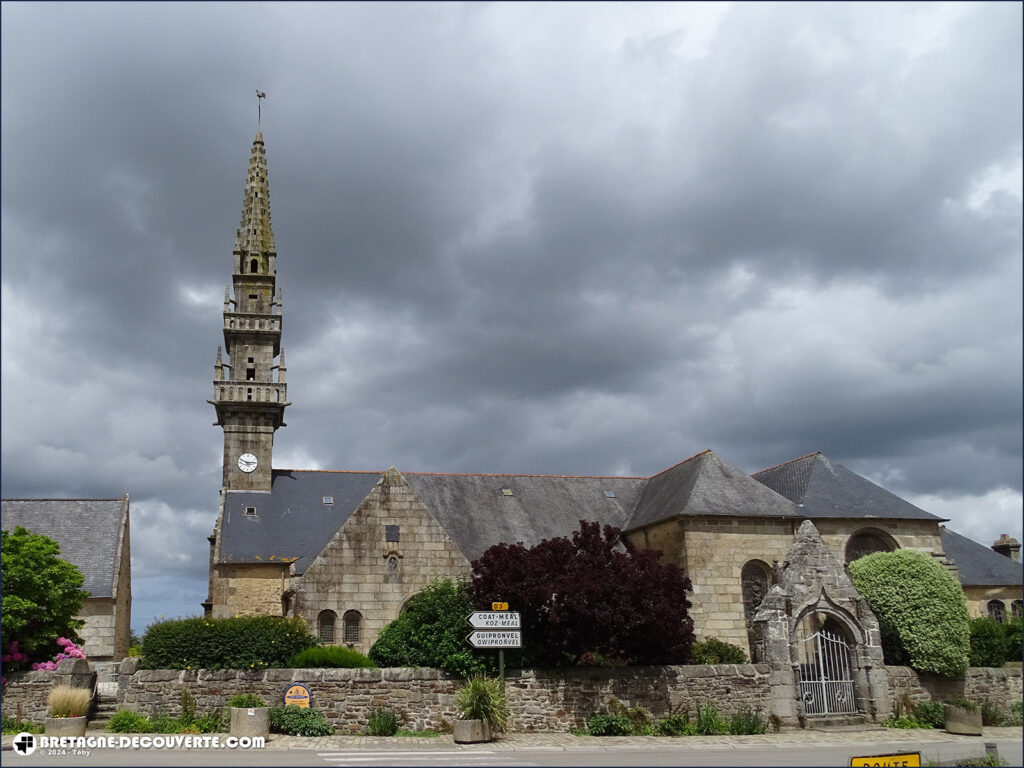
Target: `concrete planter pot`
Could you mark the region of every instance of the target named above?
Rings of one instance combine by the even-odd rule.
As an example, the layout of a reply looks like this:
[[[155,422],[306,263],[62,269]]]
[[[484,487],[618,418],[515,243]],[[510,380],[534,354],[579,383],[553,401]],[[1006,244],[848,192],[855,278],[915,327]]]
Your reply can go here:
[[[269,734],[269,707],[243,708],[236,708],[232,707],[230,721],[230,735],[234,737],[260,737],[267,738]]]
[[[65,717],[48,717],[45,718],[45,735],[49,737],[81,737],[85,735],[87,722],[87,716]]]
[[[492,737],[490,724],[487,720],[473,719],[464,720],[458,719],[454,721],[454,732],[453,734],[455,743],[482,743],[491,741]]]
[[[967,735],[982,735],[982,721],[980,708],[968,708],[956,705],[946,704],[944,708],[944,729],[949,733]]]

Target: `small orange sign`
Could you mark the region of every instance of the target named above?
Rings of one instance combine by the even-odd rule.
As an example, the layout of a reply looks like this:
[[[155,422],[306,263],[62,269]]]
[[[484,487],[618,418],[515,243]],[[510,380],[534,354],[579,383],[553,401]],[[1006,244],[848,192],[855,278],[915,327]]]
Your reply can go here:
[[[509,607],[508,602],[492,602],[492,611],[507,611]]]
[[[917,768],[921,767],[920,752],[912,753],[899,753],[851,758],[850,765],[855,768],[872,768],[876,767],[893,768]]]
[[[284,698],[284,706],[294,705],[303,708],[310,708],[311,696],[309,690],[306,686],[299,684],[294,684],[285,691]]]

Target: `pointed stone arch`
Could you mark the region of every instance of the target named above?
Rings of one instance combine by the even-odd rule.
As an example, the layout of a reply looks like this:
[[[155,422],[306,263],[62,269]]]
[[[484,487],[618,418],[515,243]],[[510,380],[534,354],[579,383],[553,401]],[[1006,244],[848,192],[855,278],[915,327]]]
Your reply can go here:
[[[855,714],[864,719],[883,722],[890,712],[888,680],[882,654],[880,633],[877,620],[850,580],[838,558],[824,542],[812,522],[804,520],[778,573],[778,580],[762,602],[752,622],[754,661],[772,665],[771,690],[771,711],[783,725],[807,725],[818,713],[808,713],[800,694],[801,664],[808,664],[801,647],[807,638],[831,625],[849,646],[849,667],[856,704]]]

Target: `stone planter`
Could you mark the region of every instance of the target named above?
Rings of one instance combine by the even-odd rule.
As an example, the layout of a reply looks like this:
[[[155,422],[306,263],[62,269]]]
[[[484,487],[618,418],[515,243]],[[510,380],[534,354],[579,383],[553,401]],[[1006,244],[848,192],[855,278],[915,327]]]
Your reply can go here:
[[[947,732],[955,734],[970,735],[982,735],[982,721],[980,707],[968,708],[947,703],[944,707],[944,725]]]
[[[454,720],[454,732],[453,734],[455,743],[481,743],[491,741],[492,735],[489,721],[477,719],[465,720],[461,719]]]
[[[243,708],[232,708],[231,710],[230,725],[230,735],[234,737],[260,737],[267,738],[269,734],[269,707]]]
[[[51,717],[47,716],[45,719],[45,735],[49,737],[80,737],[85,736],[87,720],[87,716],[67,717]]]

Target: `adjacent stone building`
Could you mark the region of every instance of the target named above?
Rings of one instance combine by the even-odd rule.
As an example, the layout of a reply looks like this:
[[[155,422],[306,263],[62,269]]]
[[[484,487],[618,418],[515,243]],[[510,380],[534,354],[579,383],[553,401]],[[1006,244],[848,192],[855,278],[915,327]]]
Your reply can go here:
[[[697,636],[712,636],[752,649],[754,613],[779,579],[802,522],[809,521],[840,564],[874,551],[911,547],[930,553],[949,568],[974,578],[978,549],[1014,567],[987,570],[1003,600],[1021,602],[1021,567],[981,546],[959,547],[941,527],[943,521],[816,452],[749,476],[708,450],[650,477],[630,477],[404,473],[393,467],[383,472],[272,470],[273,438],[287,407],[280,290],[276,286],[276,246],[270,225],[269,188],[263,137],[258,132],[253,144],[233,258],[233,289],[226,292],[223,325],[227,361],[218,348],[212,402],[224,434],[223,485],[217,522],[210,539],[210,576],[206,612],[215,617],[258,614],[302,616],[325,643],[344,643],[365,653],[385,624],[396,617],[409,597],[437,576],[461,575],[491,545],[502,542],[534,545],[547,538],[570,535],[583,519],[616,526],[636,545],[660,551],[663,561],[679,564],[694,583],[693,614]]]
[[[90,594],[77,617],[86,623],[79,633],[84,642],[83,649],[89,661],[119,661],[127,655],[130,641],[131,604],[130,531],[129,496],[115,499],[7,499],[2,501],[2,524],[4,530],[12,531],[19,526],[55,540],[61,547],[60,557],[75,565],[84,575],[83,589]]]

